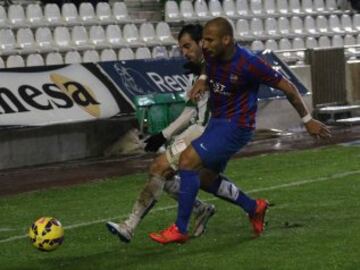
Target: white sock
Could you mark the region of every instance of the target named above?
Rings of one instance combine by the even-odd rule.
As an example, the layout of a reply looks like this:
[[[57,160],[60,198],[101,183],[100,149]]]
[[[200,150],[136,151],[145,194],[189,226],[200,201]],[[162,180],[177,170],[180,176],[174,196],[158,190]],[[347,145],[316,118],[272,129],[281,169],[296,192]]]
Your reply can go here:
[[[140,222],[153,207],[158,200],[162,192],[164,186],[165,180],[162,176],[151,176],[145,185],[135,203],[134,204],[132,211],[129,216],[124,222],[133,232],[137,226]]]
[[[168,195],[177,201],[178,201],[178,197],[180,189],[180,177],[177,175],[175,175],[171,180],[167,180],[165,183],[164,187],[164,191],[168,193]],[[203,209],[207,204],[198,199],[196,199],[193,206],[193,212],[195,215],[202,211]]]

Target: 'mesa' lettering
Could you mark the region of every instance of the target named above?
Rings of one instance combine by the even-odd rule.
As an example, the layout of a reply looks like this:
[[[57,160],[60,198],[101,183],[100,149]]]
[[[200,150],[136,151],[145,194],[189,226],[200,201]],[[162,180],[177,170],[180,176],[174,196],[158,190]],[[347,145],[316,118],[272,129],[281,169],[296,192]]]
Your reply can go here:
[[[11,91],[5,87],[0,88],[0,114],[5,114],[27,112],[34,108],[40,110],[51,110],[55,107],[61,109],[65,109],[73,107],[74,103],[75,103],[81,106],[95,105],[99,104],[93,96],[79,83],[70,81],[65,83],[64,86],[67,89],[72,89],[71,95],[61,92],[59,88],[54,84],[44,84],[42,87],[42,91],[31,85],[22,85],[17,89],[19,98]]]

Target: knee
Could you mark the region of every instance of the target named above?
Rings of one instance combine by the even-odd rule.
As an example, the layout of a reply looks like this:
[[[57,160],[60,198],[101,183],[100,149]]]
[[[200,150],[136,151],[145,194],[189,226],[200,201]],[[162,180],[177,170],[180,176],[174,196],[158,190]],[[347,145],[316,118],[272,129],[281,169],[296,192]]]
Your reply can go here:
[[[151,163],[151,164],[149,168],[149,171],[150,175],[157,175],[162,176],[162,166],[160,161],[156,159]]]
[[[184,151],[180,156],[179,160],[179,164],[178,166],[180,170],[190,170],[195,169],[194,163],[192,155],[188,152]]]
[[[150,175],[156,176],[160,176],[166,178],[170,177],[172,174],[172,170],[168,163],[164,159],[160,158],[156,158],[151,164],[149,168],[149,171]]]
[[[201,189],[205,191],[209,191],[212,186],[214,182],[212,180],[208,179],[201,179],[200,185]]]
[[[207,192],[213,193],[214,186],[216,186],[219,184],[218,181],[219,177],[218,174],[212,171],[205,169],[200,171],[200,185],[201,189]]]

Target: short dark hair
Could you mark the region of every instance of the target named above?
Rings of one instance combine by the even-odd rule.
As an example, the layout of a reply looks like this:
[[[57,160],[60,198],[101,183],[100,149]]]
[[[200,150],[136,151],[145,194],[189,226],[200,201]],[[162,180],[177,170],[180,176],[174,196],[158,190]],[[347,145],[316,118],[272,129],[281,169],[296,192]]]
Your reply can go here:
[[[198,43],[202,38],[202,34],[203,28],[200,24],[187,24],[181,29],[178,35],[178,40],[180,40],[184,34],[189,34],[192,39],[196,42]]]
[[[216,26],[223,35],[227,35],[233,37],[234,33],[233,27],[228,19],[221,17],[217,17],[209,21],[205,24],[205,28],[207,27]]]

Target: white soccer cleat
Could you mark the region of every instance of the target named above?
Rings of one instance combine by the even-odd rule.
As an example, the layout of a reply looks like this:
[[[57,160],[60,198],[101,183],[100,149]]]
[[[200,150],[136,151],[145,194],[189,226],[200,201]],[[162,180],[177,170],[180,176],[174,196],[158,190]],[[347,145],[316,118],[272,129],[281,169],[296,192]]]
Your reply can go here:
[[[214,205],[210,204],[205,204],[207,205],[203,207],[199,213],[197,213],[194,219],[194,224],[193,235],[194,237],[198,237],[202,235],[205,232],[207,224],[211,217],[215,214],[216,210]]]
[[[131,240],[133,236],[133,233],[131,229],[124,223],[122,223],[120,224],[109,221],[106,224],[106,225],[108,229],[112,234],[117,235],[122,242],[129,243]]]

